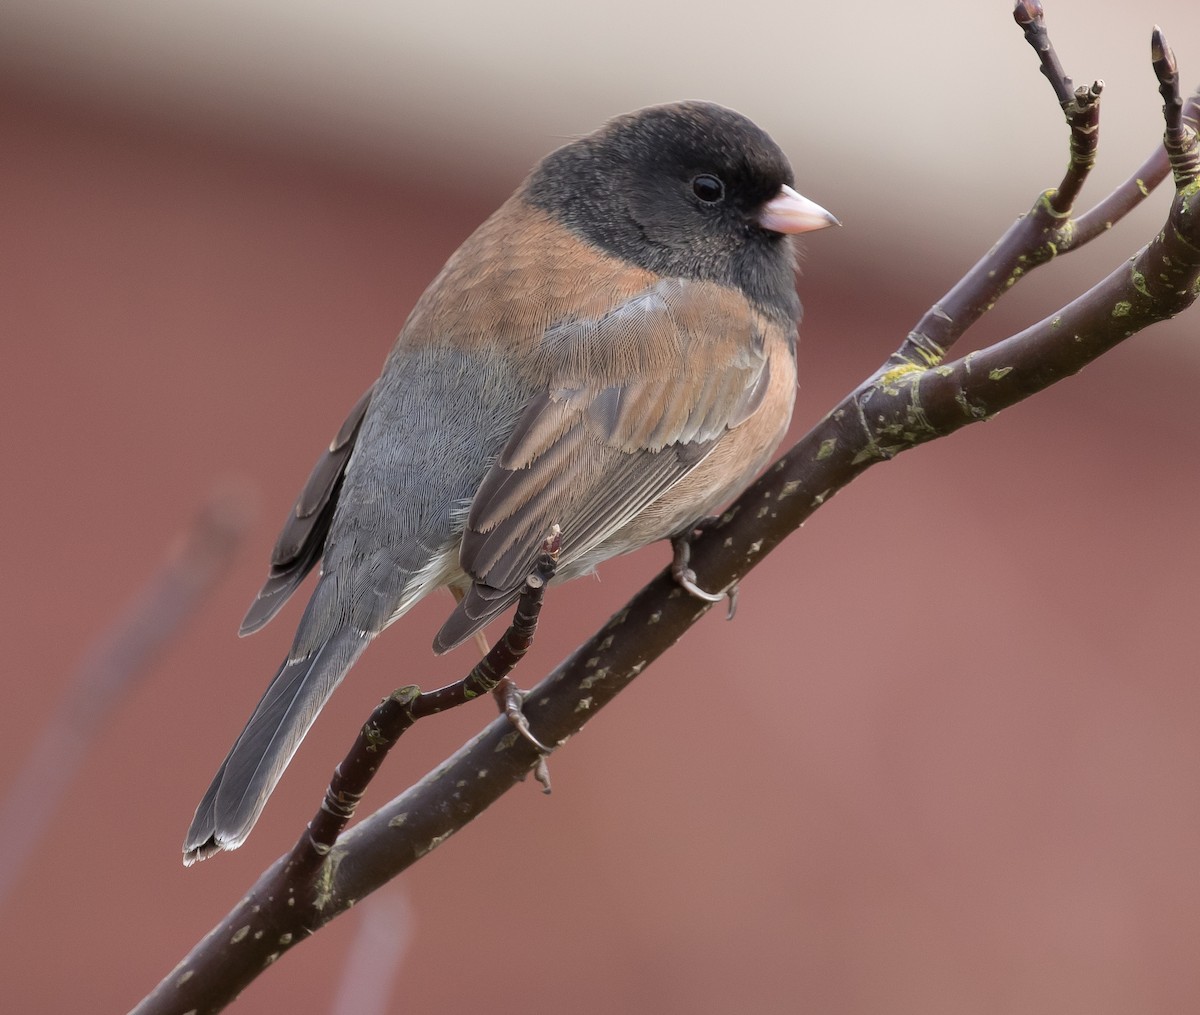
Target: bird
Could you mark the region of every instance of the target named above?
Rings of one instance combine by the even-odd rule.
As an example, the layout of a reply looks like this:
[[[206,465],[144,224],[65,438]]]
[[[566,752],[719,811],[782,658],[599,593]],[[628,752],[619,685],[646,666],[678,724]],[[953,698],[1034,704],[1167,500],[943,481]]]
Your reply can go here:
[[[305,484],[273,548],[268,578],[246,615],[240,634],[254,633],[271,620],[319,561],[319,575],[285,659],[196,809],[184,846],[185,864],[242,845],[318,712],[371,641],[427,594],[448,587],[460,600],[432,642],[439,655],[478,632],[516,600],[550,529],[561,527],[557,582],[593,572],[602,561],[661,539],[680,537],[744,489],[768,461],[789,425],[796,391],[796,339],[800,312],[793,235],[839,223],[832,214],[797,192],[790,162],[769,134],[742,114],[715,103],[683,100],[623,114],[546,155],[510,197],[454,253],[415,304],[372,387],[359,399]]]

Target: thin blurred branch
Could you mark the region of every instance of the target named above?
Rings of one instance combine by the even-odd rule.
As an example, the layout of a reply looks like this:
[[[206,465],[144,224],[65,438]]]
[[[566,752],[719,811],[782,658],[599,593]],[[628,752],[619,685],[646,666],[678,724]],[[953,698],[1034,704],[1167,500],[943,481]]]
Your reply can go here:
[[[53,711],[0,802],[0,907],[20,880],[27,861],[56,811],[90,744],[118,701],[128,693],[199,608],[218,580],[226,573],[252,516],[247,493],[230,489],[214,494],[160,568],[108,630],[93,645],[69,681],[62,701]]]
[[[970,272],[926,314],[893,355],[779,460],[693,543],[691,562],[701,588],[729,589],[830,498],[870,466],[993,415],[1066,377],[1150,324],[1179,314],[1200,296],[1200,159],[1195,130],[1196,102],[1183,104],[1167,42],[1155,28],[1152,61],[1164,98],[1165,145],[1160,180],[1172,171],[1176,190],[1162,231],[1107,278],[1048,318],[1021,333],[949,363],[945,355],[964,332],[1035,267],[1082,245],[1104,230],[1081,234],[1072,206],[1094,160],[1099,117],[1100,87],[1076,90],[1066,76],[1046,34],[1040,3],[1020,0],[1016,13],[1064,110],[1070,133],[1069,167],[1059,189],[1047,191]],[[275,862],[224,919],[136,1009],[137,1013],[218,1011],[279,955],[437,847],[527,775],[541,755],[501,717],[410,789],[337,838],[317,866],[300,863],[296,851]],[[524,709],[535,738],[559,747],[713,606],[689,595],[664,571],[527,695]],[[1109,225],[1137,204],[1126,188],[1097,205]]]
[[[359,926],[351,945],[332,1009],[332,1015],[384,1015],[393,1010],[389,999],[396,975],[405,958],[413,936],[413,913],[407,895],[399,892],[381,892],[358,908]]]

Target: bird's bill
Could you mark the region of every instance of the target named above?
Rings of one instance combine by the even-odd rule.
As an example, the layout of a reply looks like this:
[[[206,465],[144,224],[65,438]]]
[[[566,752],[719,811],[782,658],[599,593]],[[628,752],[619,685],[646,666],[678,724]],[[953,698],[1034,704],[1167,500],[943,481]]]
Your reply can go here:
[[[757,217],[759,225],[768,230],[784,234],[796,234],[841,224],[836,217],[819,205],[803,196],[789,186],[783,185],[779,193],[763,206]]]

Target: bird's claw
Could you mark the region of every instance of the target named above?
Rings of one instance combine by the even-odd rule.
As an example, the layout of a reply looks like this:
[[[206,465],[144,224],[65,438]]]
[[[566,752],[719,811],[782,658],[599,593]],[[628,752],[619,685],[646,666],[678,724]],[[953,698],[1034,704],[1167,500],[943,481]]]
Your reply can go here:
[[[492,692],[501,711],[520,734],[543,756],[551,753],[550,748],[541,743],[532,732],[522,709],[525,694],[510,678],[504,677]],[[548,786],[548,778],[544,784]]]
[[[549,769],[545,755],[539,755],[534,771],[534,776],[541,786],[544,794],[550,794],[552,790]]]
[[[686,568],[672,567],[672,574],[676,582],[692,596],[703,601],[713,603],[719,602],[726,598],[725,593],[710,593],[696,585],[696,576],[693,570]]]
[[[672,537],[673,557],[671,573],[677,584],[689,594],[704,602],[715,603],[728,599],[729,603],[727,619],[732,620],[736,609],[739,584],[735,583],[726,590],[719,593],[711,593],[701,588],[696,582],[696,575],[688,565],[690,561],[690,538],[692,533],[699,531],[711,524],[714,519],[706,519],[695,526],[687,533]]]
[[[727,612],[726,621],[733,621],[737,607],[740,587],[740,583],[736,582],[728,588],[725,593],[728,600]]]

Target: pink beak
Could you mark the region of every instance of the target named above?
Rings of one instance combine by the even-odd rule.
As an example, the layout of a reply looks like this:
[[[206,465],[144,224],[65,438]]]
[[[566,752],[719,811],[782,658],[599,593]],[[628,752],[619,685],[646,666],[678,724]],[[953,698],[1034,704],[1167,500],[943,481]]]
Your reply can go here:
[[[816,203],[804,197],[788,185],[783,185],[778,195],[765,204],[757,216],[758,224],[765,229],[784,234],[796,234],[820,229],[833,225],[841,226],[837,218]]]

